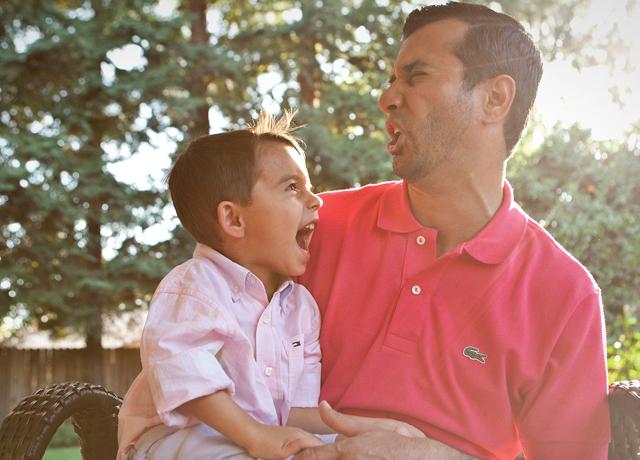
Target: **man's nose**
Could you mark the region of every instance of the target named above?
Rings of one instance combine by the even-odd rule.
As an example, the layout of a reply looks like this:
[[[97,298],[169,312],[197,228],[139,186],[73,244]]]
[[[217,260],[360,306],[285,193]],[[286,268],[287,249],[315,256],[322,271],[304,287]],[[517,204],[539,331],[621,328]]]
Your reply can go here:
[[[391,83],[390,86],[384,90],[380,98],[379,102],[379,106],[382,111],[387,114],[396,109],[400,106],[401,102],[401,95],[397,88]]]

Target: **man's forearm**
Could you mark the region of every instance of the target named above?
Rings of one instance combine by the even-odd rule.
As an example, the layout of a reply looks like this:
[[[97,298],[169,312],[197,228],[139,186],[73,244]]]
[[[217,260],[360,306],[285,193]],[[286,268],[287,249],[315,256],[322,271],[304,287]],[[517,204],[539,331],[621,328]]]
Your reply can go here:
[[[381,458],[387,460],[474,460],[475,458],[437,441],[426,438],[411,438],[387,431],[368,432],[354,437],[341,439],[334,443],[312,449],[308,449],[295,457],[296,460],[338,460],[342,458]]]
[[[447,445],[432,439],[427,438],[425,439],[411,439],[417,443],[422,445],[416,447],[418,448],[420,452],[416,452],[416,457],[404,457],[407,458],[412,458],[426,460],[475,460],[477,458],[461,452]]]

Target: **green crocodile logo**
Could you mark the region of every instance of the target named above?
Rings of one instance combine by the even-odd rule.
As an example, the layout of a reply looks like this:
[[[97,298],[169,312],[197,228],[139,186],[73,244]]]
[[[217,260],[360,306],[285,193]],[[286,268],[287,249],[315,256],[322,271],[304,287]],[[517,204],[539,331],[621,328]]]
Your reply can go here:
[[[478,361],[479,362],[483,364],[485,364],[487,357],[488,356],[482,353],[481,353],[477,347],[469,346],[463,349],[463,355],[472,360]]]

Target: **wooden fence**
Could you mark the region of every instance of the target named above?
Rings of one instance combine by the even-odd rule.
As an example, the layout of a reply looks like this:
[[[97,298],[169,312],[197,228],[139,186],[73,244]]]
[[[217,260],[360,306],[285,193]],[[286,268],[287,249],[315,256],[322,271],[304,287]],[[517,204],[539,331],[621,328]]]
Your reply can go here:
[[[26,350],[7,348],[0,348],[0,419],[4,418],[8,413],[21,399],[42,387],[57,383],[71,381],[88,381],[87,374],[87,369],[91,367],[91,356],[83,349],[42,349]],[[118,394],[123,396],[133,380],[140,371],[141,367],[138,349],[124,349],[102,349],[102,378],[97,382]]]

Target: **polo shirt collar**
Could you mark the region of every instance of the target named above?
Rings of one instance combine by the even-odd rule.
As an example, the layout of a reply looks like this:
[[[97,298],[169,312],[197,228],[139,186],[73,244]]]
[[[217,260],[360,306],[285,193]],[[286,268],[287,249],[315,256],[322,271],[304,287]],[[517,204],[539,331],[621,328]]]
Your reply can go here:
[[[424,227],[416,220],[410,208],[408,197],[407,185],[405,181],[391,182],[391,184],[384,193],[381,198],[380,207],[378,217],[378,226],[382,229],[389,231],[400,233],[408,233],[416,231]]]
[[[193,254],[193,258],[203,258],[208,260],[216,266],[226,282],[230,290],[233,303],[238,301],[242,292],[252,289],[252,286],[259,285],[264,292],[264,287],[260,279],[245,267],[235,262],[216,250],[198,242]],[[286,300],[292,290],[293,284],[292,280],[287,280],[276,291],[279,295],[280,306],[284,309],[287,303]]]
[[[475,259],[486,264],[498,264],[505,260],[512,252],[523,237],[527,222],[527,216],[513,199],[513,189],[505,179],[503,186],[503,201],[496,213],[487,225],[471,240],[463,244],[463,249]]]
[[[462,244],[461,248],[478,261],[487,264],[497,264],[505,260],[523,236],[525,230],[527,218],[523,211],[513,200],[513,191],[509,183],[505,180],[503,187],[503,201],[496,213],[487,225],[472,239]],[[408,198],[407,185],[405,181],[399,181],[391,184],[381,198],[377,224],[382,229],[393,232],[402,233],[410,233],[424,228],[415,218],[411,211]]]

